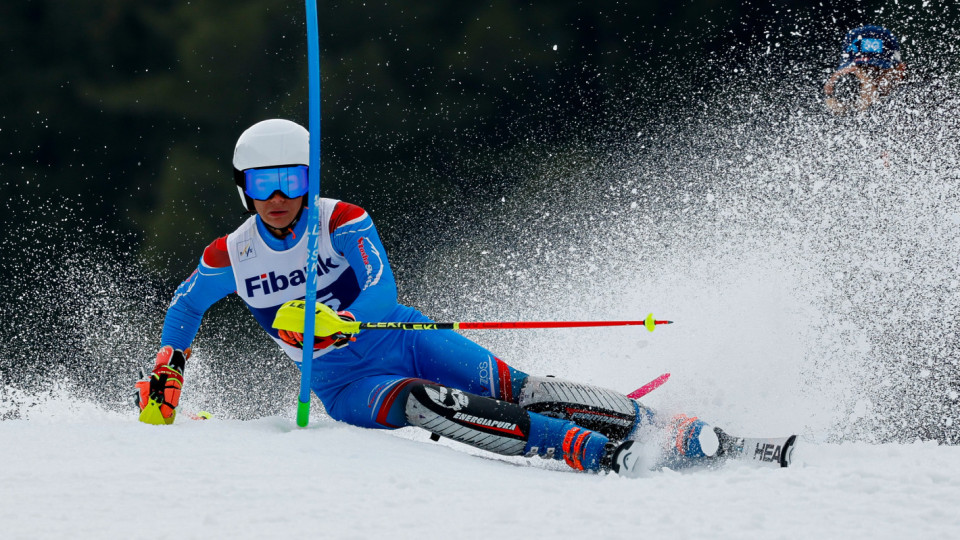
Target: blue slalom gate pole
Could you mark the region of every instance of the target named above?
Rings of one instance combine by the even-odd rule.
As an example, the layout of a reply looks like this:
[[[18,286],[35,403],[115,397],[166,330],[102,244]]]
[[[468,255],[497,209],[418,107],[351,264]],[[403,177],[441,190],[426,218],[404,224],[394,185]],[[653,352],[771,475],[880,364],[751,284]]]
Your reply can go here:
[[[315,322],[313,307],[316,303],[317,272],[320,226],[320,172],[321,166],[320,107],[321,103],[320,80],[320,67],[317,4],[315,0],[305,0],[306,8],[307,52],[309,83],[309,160],[308,178],[309,182],[306,239],[308,247],[305,305],[312,307],[305,310],[303,341],[303,353],[301,365],[301,381],[297,413],[297,426],[306,427],[309,420],[311,393],[310,381],[312,372]]]

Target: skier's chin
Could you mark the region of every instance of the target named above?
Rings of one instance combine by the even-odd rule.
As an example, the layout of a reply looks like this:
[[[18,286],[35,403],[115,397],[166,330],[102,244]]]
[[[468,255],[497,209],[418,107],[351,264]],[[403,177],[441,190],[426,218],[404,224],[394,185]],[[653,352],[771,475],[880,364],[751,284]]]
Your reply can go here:
[[[268,219],[264,219],[265,223],[272,228],[282,230],[290,227],[293,221],[292,217],[285,215],[275,217],[272,216]]]

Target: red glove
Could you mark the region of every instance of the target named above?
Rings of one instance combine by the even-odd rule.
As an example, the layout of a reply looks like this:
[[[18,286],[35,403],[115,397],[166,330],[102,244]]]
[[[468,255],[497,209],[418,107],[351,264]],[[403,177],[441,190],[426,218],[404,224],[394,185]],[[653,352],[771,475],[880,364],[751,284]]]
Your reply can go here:
[[[341,348],[347,345],[348,343],[357,340],[353,335],[338,333],[329,336],[319,337],[315,337],[314,350],[324,349],[331,346],[337,348]],[[303,345],[303,334],[282,329],[278,331],[280,339],[290,345],[302,349]],[[338,311],[337,313],[342,320],[355,321],[355,317],[349,311]]]
[[[191,352],[189,348],[185,351],[176,350],[168,345],[162,347],[157,354],[154,368],[150,375],[145,377],[136,383],[138,399],[138,405],[141,410],[140,418],[142,422],[153,424],[173,424],[183,382],[183,372],[186,360],[190,357]]]

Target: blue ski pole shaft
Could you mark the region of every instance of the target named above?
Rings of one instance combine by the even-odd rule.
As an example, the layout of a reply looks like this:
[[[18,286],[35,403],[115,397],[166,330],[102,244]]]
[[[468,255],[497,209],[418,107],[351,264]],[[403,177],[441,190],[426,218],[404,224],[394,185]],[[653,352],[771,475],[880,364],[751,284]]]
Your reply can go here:
[[[310,150],[308,176],[309,181],[306,240],[308,248],[305,302],[309,305],[315,305],[316,299],[318,250],[319,250],[320,186],[321,149],[320,144],[320,68],[317,5],[316,0],[306,0],[307,53],[309,81],[309,146]],[[306,427],[309,420],[311,390],[310,383],[313,363],[314,335],[315,319],[311,316],[305,316],[304,323],[303,355],[301,363],[301,381],[297,412],[297,426]]]

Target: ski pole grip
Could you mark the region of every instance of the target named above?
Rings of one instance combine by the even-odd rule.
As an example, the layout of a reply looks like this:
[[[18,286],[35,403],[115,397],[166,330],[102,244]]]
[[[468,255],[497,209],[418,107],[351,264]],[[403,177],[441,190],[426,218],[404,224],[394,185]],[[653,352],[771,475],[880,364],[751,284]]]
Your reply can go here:
[[[334,310],[325,304],[317,301],[315,309],[315,335],[324,337],[339,333],[346,334],[355,334],[360,332],[360,322],[343,320]],[[302,333],[304,328],[303,313],[306,305],[303,299],[285,302],[278,310],[273,323],[273,328]]]

